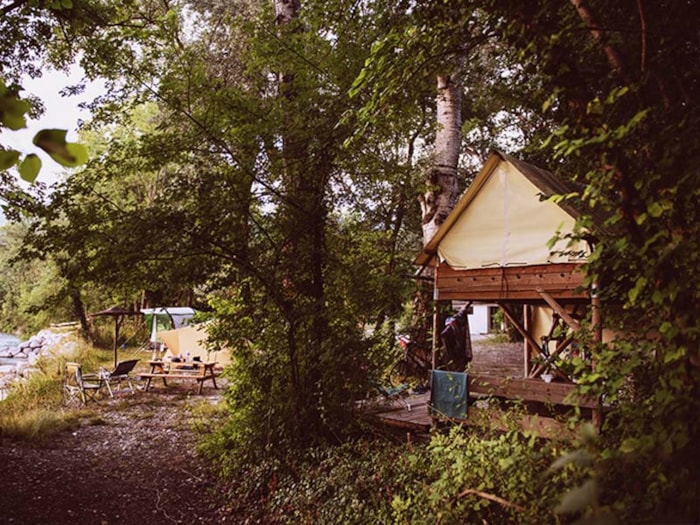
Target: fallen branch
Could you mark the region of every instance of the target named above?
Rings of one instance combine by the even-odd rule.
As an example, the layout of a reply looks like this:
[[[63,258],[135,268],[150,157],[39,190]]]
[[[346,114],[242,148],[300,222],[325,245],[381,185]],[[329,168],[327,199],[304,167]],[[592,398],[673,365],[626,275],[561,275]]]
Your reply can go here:
[[[525,508],[521,506],[494,495],[475,489],[466,489],[458,495],[458,499],[466,496],[472,494],[499,504],[505,507],[511,507],[521,512],[525,512]]]
[[[156,489],[156,493],[157,497],[155,508],[156,506],[156,510],[162,512],[163,514],[166,518],[174,523],[178,523],[178,521],[167,514],[166,510],[162,507],[160,502],[161,498],[161,495],[160,490]]]

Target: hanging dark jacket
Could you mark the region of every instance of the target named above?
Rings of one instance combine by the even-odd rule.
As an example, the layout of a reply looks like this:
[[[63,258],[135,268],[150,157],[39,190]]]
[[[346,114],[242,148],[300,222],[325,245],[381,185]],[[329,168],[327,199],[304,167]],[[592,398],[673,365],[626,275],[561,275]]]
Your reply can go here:
[[[472,349],[468,318],[468,313],[471,303],[467,303],[456,315],[447,318],[444,328],[440,335],[444,345],[449,368],[458,371],[463,371],[472,359]]]

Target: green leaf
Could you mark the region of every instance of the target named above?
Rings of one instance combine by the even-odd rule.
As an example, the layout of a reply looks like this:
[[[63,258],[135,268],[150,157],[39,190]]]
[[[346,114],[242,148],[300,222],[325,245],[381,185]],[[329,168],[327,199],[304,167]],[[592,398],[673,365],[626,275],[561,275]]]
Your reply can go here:
[[[23,100],[8,92],[0,99],[0,123],[4,125],[11,130],[15,131],[26,127],[26,120],[24,116],[30,109],[30,104]]]
[[[40,130],[35,136],[33,140],[34,144],[41,148],[50,155],[53,160],[66,167],[74,167],[87,162],[87,151],[84,146],[74,143],[67,143],[65,139],[66,134],[66,130],[54,129]]]
[[[617,100],[617,99],[626,94],[629,90],[629,86],[623,86],[625,87],[617,88],[613,89],[608,95],[605,102],[607,104],[611,104]]]
[[[642,225],[646,220],[648,216],[646,213],[642,213],[635,217],[635,221],[637,225]]]
[[[587,466],[591,464],[593,460],[593,456],[588,452],[584,450],[576,450],[557,459],[549,468],[550,471],[555,471],[560,469],[569,464],[575,464],[581,466]]]
[[[20,157],[20,152],[13,150],[0,150],[0,171],[6,170],[16,164]]]
[[[592,479],[585,482],[582,486],[574,488],[565,494],[560,503],[553,511],[558,514],[565,513],[572,513],[582,511],[595,502],[597,489],[596,482]]]
[[[598,433],[594,425],[589,422],[587,422],[582,425],[581,429],[581,433],[584,443],[595,443],[598,438]]]
[[[621,452],[627,454],[631,453],[635,451],[639,448],[639,440],[635,438],[626,438],[621,444],[619,448]]]
[[[596,98],[588,103],[586,110],[587,114],[599,115],[603,115],[603,105],[600,100],[601,99]]]
[[[30,154],[22,161],[18,167],[21,178],[30,183],[34,183],[38,175],[41,168],[41,161],[38,156],[34,154]]]
[[[647,283],[647,279],[644,277],[640,277],[636,282],[634,288],[628,291],[628,296],[631,303],[636,303],[637,299],[644,289]]]
[[[67,143],[66,148],[75,160],[76,158],[74,166],[81,165],[87,162],[88,158],[88,152],[86,147],[78,143]]]
[[[653,202],[647,206],[647,211],[650,216],[656,218],[660,217],[663,214],[664,210],[663,206],[658,202]]]
[[[672,323],[668,321],[664,321],[659,328],[659,332],[668,338],[673,337],[678,333],[676,326]]]

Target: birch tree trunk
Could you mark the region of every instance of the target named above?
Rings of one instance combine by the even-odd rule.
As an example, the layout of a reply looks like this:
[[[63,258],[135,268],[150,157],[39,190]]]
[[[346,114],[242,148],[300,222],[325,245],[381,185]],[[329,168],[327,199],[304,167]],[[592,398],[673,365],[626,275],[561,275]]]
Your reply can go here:
[[[419,198],[422,214],[423,247],[429,242],[454,208],[458,197],[458,184],[457,180],[459,155],[461,139],[461,69],[451,75],[441,75],[437,77],[437,96],[436,100],[437,124],[433,165],[429,172],[425,182],[426,190]],[[413,303],[413,337],[423,349],[430,346],[436,351],[436,334],[433,334],[432,343],[429,345],[429,332],[435,330],[439,320],[431,317],[432,286],[428,286],[426,281],[420,281]],[[422,273],[422,277],[433,277],[432,268],[425,268]],[[437,315],[437,311],[433,311],[433,316]]]
[[[456,205],[458,194],[457,173],[460,145],[461,115],[461,85],[459,81],[459,72],[452,75],[441,75],[437,77],[437,127],[435,143],[434,163],[426,179],[426,190],[420,199],[422,215],[423,245],[427,244]]]

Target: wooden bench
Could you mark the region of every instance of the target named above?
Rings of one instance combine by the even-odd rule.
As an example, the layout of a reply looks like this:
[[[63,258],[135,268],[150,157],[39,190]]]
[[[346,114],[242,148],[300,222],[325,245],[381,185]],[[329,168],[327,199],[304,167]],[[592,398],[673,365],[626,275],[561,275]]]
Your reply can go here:
[[[216,373],[214,369],[215,363],[211,362],[174,362],[150,361],[151,369],[149,373],[141,373],[140,377],[147,380],[145,391],[149,391],[153,379],[158,378],[162,379],[164,386],[167,386],[167,379],[177,379],[194,380],[199,383],[198,394],[202,393],[204,382],[211,380],[214,388],[218,388],[216,381]]]

